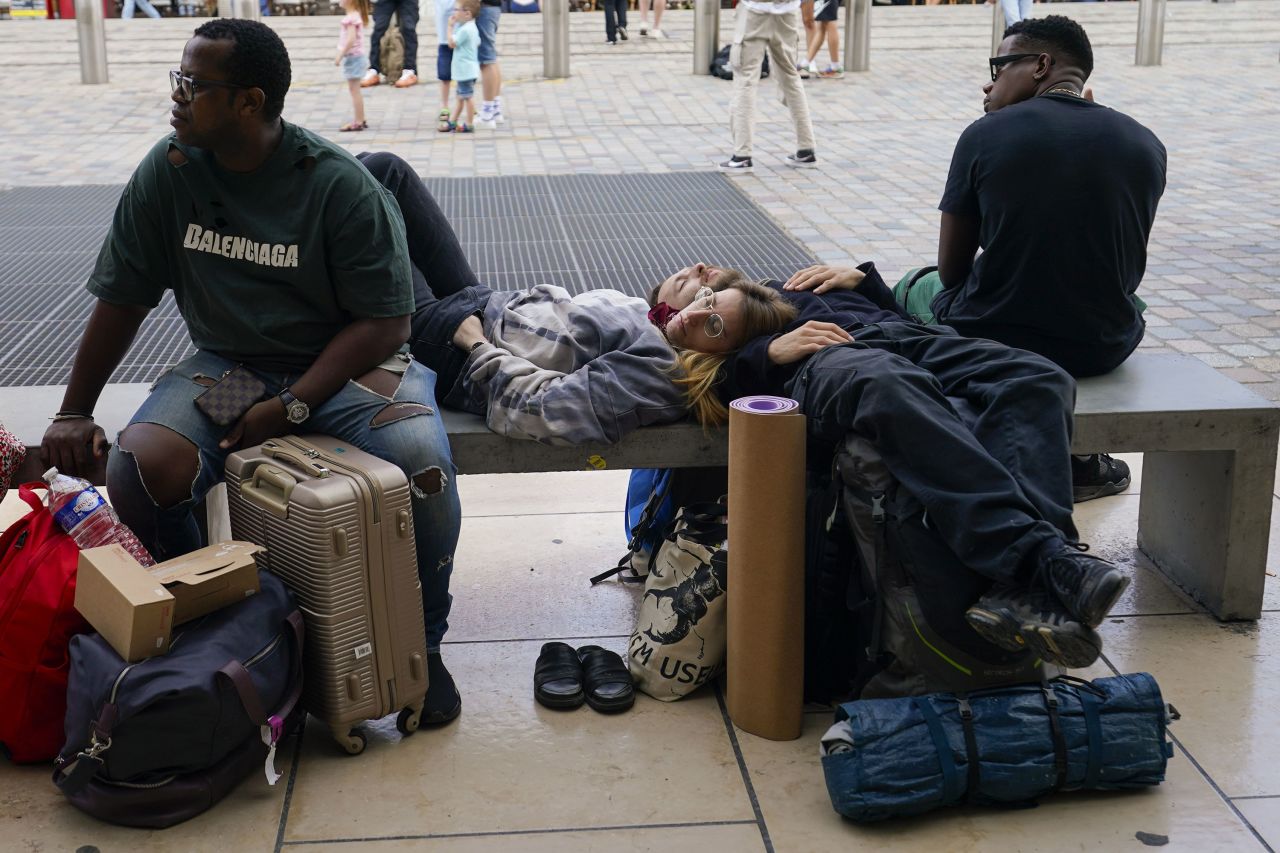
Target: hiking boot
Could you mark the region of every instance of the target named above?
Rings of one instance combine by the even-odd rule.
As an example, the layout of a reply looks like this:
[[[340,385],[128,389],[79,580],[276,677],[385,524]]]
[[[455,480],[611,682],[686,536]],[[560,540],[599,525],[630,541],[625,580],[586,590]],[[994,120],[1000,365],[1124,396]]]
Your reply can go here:
[[[1125,575],[1112,563],[1082,551],[1088,546],[1069,546],[1063,550],[1045,559],[1042,564],[1045,582],[1064,607],[1077,619],[1089,627],[1095,627],[1101,623],[1130,582],[1130,578]]]
[[[1075,620],[1049,592],[1031,588],[997,584],[966,611],[965,619],[977,633],[990,643],[1010,651],[1031,650],[1046,662],[1074,669],[1084,668],[1094,663],[1100,654],[1102,641],[1095,631]]]
[[[439,725],[454,720],[461,712],[461,698],[451,675],[445,666],[439,652],[429,652],[427,656],[428,687],[421,716],[421,724],[426,725]]]
[[[1105,454],[1095,454],[1087,456],[1072,456],[1071,460],[1074,502],[1078,503],[1106,496],[1115,495],[1127,489],[1131,481],[1130,470],[1126,463]]]
[[[753,162],[751,157],[744,157],[732,156],[729,160],[719,163],[718,166],[721,171],[751,171],[753,168]]]
[[[801,149],[794,154],[786,156],[785,163],[790,166],[802,168],[815,167],[817,163],[816,155],[812,149]]]

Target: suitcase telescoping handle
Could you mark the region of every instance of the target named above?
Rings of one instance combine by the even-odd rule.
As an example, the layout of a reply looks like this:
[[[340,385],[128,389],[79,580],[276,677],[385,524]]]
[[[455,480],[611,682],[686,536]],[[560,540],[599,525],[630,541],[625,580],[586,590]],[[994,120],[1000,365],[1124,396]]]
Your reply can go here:
[[[282,519],[287,518],[290,496],[298,480],[281,468],[264,462],[255,468],[249,482],[241,486],[241,494],[249,502]]]

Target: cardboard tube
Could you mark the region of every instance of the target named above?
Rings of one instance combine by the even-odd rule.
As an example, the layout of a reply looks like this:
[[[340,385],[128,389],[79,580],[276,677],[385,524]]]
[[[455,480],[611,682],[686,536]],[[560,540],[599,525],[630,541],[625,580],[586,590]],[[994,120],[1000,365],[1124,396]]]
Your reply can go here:
[[[805,421],[795,401],[776,397],[745,397],[730,405],[728,487],[727,706],[731,719],[741,730],[772,740],[793,740],[801,734],[803,708]]]

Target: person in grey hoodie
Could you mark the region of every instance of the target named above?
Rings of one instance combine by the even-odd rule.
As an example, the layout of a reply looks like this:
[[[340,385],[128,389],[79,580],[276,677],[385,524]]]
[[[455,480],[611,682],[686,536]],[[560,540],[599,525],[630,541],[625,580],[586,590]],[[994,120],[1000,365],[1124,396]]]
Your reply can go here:
[[[520,291],[494,291],[480,283],[468,263],[452,227],[411,166],[392,153],[358,154],[363,166],[395,196],[404,218],[414,283],[415,306],[409,343],[413,357],[437,373],[437,403],[485,416],[488,428],[502,435],[556,445],[614,443],[638,427],[682,420],[688,416],[684,393],[673,381],[676,357],[658,329],[649,322],[646,300],[603,288],[575,295],[555,285],[539,285]]]

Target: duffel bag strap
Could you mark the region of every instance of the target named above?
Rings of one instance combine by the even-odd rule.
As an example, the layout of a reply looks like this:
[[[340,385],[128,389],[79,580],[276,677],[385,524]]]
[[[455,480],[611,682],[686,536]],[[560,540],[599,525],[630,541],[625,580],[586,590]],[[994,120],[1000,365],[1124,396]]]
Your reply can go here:
[[[967,697],[960,694],[957,698],[957,704],[965,742],[967,766],[967,789],[964,796],[965,802],[978,791],[981,782],[980,771],[980,761],[973,719],[973,711]]]
[[[1067,778],[1068,762],[1066,743],[1062,731],[1059,710],[1059,704],[1052,685],[1045,683],[1041,687],[1048,715],[1051,736],[1054,750],[1055,778],[1054,790],[1061,790],[1065,784]]]
[[[265,773],[269,784],[274,785],[280,776],[274,769],[274,757],[277,743],[283,734],[284,722],[294,710],[300,698],[302,689],[302,654],[304,635],[304,624],[300,613],[295,609],[285,619],[290,639],[290,690],[275,713],[268,715],[250,675],[244,665],[234,659],[219,669],[217,674],[228,681],[237,694],[246,713],[252,722],[260,727],[262,740],[269,747],[265,765]]]
[[[966,793],[960,790],[961,783],[952,752],[940,719],[927,696],[914,698],[914,703],[921,713],[928,728],[936,750],[943,779],[944,804],[951,804],[960,800]]]

